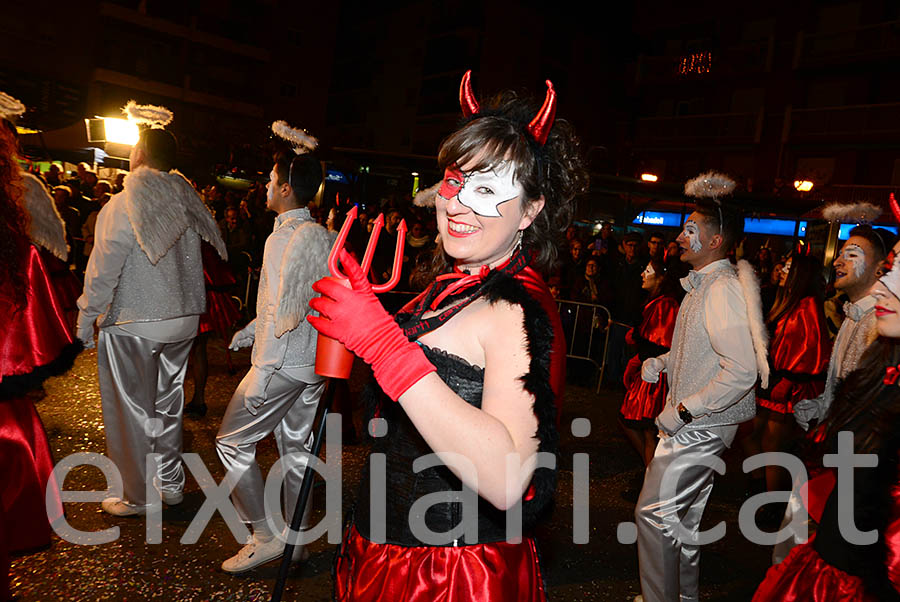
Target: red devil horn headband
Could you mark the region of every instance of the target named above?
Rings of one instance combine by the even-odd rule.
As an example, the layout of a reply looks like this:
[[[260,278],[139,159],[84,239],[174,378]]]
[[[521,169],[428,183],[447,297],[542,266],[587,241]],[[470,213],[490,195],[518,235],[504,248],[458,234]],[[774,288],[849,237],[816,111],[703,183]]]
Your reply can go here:
[[[543,146],[546,142],[555,117],[556,107],[556,93],[550,80],[546,80],[547,90],[544,102],[541,108],[526,128],[533,139],[539,144]],[[471,69],[464,74],[460,88],[460,103],[464,117],[469,118],[479,113],[480,107],[474,95],[471,85]]]
[[[479,113],[480,108],[479,104],[475,98],[471,85],[471,70],[468,70],[463,77],[460,88],[460,103],[464,117],[467,119]]]
[[[900,223],[900,206],[893,193],[890,193],[890,206],[894,217],[897,222]]]
[[[556,107],[556,93],[550,80],[546,80],[547,90],[544,102],[538,113],[528,126],[528,130],[536,141],[541,145],[545,144],[555,117]]]

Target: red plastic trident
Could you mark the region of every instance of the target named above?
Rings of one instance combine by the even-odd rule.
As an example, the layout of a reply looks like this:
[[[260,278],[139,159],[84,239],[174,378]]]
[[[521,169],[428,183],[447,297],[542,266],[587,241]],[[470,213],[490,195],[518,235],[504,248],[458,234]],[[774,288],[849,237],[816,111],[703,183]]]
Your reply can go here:
[[[318,337],[315,370],[317,374],[328,377],[343,379],[348,378],[352,367],[354,355],[350,352],[338,341],[325,336],[319,333]],[[332,277],[342,280],[349,286],[348,278],[340,270],[338,258],[341,250],[344,246],[350,229],[357,218],[358,209],[355,205],[348,212],[342,227],[329,255],[328,264]],[[394,288],[399,282],[402,268],[403,246],[407,230],[405,220],[401,220],[397,233],[397,240],[391,277],[387,283],[372,286],[372,290],[376,293],[386,292]],[[362,272],[368,276],[371,266],[380,232],[384,224],[384,214],[379,214],[375,221],[361,265]]]
[[[353,206],[348,212],[337,238],[329,255],[328,262],[329,269],[333,277],[343,279],[348,279],[340,270],[338,259],[340,251],[346,243],[350,228],[356,220],[358,211],[357,206]],[[380,285],[373,285],[372,288],[375,293],[382,293],[392,290],[399,282],[401,273],[403,256],[403,246],[407,230],[406,220],[401,220],[397,232],[397,239],[391,276],[389,281]],[[376,219],[361,263],[361,267],[364,274],[368,274],[370,270],[380,232],[384,224],[384,216],[382,212]]]

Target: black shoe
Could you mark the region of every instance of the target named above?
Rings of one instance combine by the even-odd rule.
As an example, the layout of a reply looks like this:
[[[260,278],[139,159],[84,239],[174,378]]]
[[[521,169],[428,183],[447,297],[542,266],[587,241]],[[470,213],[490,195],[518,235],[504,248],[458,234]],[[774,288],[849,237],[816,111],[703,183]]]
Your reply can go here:
[[[199,419],[205,416],[207,412],[207,407],[205,403],[197,403],[193,401],[184,406],[184,414],[192,418]]]

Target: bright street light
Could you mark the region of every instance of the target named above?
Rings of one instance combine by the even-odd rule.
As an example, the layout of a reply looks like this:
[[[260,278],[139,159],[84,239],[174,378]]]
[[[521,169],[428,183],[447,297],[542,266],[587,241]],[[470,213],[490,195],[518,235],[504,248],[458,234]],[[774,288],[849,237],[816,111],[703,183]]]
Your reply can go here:
[[[133,145],[138,142],[140,133],[137,124],[131,121],[124,119],[103,117],[105,131],[106,141],[109,142],[127,145]]]
[[[654,182],[658,181],[658,176],[648,173],[645,173],[641,174],[641,180],[647,182]]]
[[[804,180],[798,180],[794,182],[794,186],[797,191],[803,192],[807,192],[813,189],[813,182]]]

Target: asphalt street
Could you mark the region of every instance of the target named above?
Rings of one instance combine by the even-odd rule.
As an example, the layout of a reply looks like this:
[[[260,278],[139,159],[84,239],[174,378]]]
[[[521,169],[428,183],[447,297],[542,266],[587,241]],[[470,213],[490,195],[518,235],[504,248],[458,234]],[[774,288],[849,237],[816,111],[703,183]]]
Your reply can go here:
[[[180,542],[206,497],[194,477],[189,475],[184,504],[164,510],[161,543],[147,543],[145,518],[115,518],[102,512],[97,502],[66,503],[67,523],[84,532],[118,527],[117,539],[100,545],[79,545],[55,536],[51,547],[13,559],[12,592],[20,602],[44,601],[153,600],[189,601],[268,600],[277,572],[277,561],[235,578],[219,570],[220,563],[240,547],[219,513],[214,514],[194,544]],[[579,377],[584,367],[570,365],[570,380],[590,386],[568,385],[562,416],[560,470],[554,513],[537,534],[551,600],[630,600],[639,592],[636,545],[618,542],[619,524],[633,522],[634,494],[644,472],[637,456],[619,430],[616,420],[622,390],[604,389],[595,394],[590,369]],[[767,569],[771,549],[749,543],[737,529],[738,506],[743,501],[744,481],[739,450],[730,450],[726,456],[728,471],[718,479],[704,519],[705,529],[725,520],[726,538],[703,547],[701,580],[703,600],[748,600]],[[104,453],[105,446],[94,350],[81,354],[72,372],[46,382],[44,396],[35,400],[57,462],[77,452]],[[209,413],[200,420],[185,419],[184,451],[196,453],[217,483],[224,473],[214,449],[214,438],[225,407],[250,361],[247,353],[233,354],[238,373],[228,375],[222,341],[209,341],[210,374],[206,392]],[[335,545],[324,536],[310,545],[311,559],[293,568],[284,599],[308,602],[331,600],[331,568]],[[344,445],[341,453],[342,505],[345,513],[352,503],[366,451],[365,444]],[[579,489],[589,500],[588,528],[573,532],[573,458],[585,453],[589,464],[589,482]],[[105,478],[97,468],[86,466],[73,469],[65,480],[65,490],[106,490]],[[259,445],[259,460],[265,472],[278,456],[272,437]],[[357,364],[349,384],[355,396],[368,378],[365,368]],[[579,417],[591,421],[588,436],[574,437],[571,423]],[[324,487],[316,487],[315,521],[324,513]],[[357,431],[361,430],[361,408],[353,412]],[[189,376],[186,386],[187,400],[192,396],[193,383]],[[327,441],[323,453],[329,459]],[[620,531],[627,536],[627,524]]]

